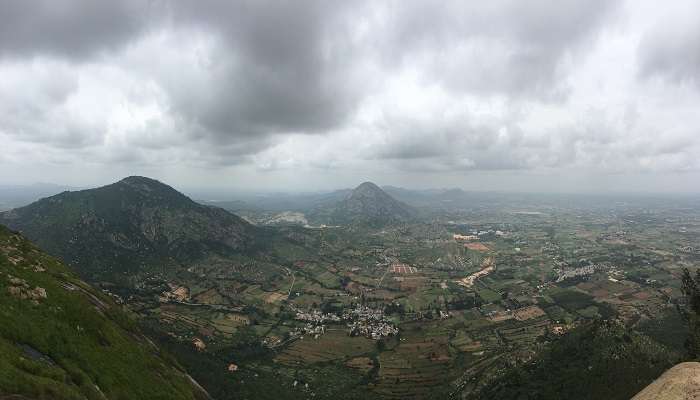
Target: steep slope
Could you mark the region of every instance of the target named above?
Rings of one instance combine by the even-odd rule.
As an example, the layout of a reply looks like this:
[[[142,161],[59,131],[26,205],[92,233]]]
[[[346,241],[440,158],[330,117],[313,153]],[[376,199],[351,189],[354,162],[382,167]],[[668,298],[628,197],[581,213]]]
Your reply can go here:
[[[64,265],[40,251],[26,239],[0,225],[0,398],[43,399],[193,399],[209,397],[173,361],[142,335],[128,316],[108,298],[74,276]]]
[[[414,210],[409,206],[393,198],[372,182],[364,182],[349,193],[346,198],[335,203],[318,208],[313,214],[313,218],[334,225],[345,225],[358,224],[379,227],[408,221],[415,215]]]
[[[115,282],[147,267],[153,268],[180,265],[215,254],[223,256],[240,253],[250,249],[254,245],[255,228],[240,218],[222,209],[200,205],[167,185],[152,179],[134,176],[100,188],[63,193],[40,200],[27,206],[0,214],[0,222],[21,232],[51,254],[57,256],[70,265],[84,278],[91,280],[106,279]]]
[[[484,387],[469,398],[475,399],[582,399],[594,399],[627,400],[651,382],[674,363],[674,355],[663,346],[638,333],[626,329],[621,323],[614,321],[597,321],[579,327],[552,343],[532,362],[521,365],[511,365],[506,367],[506,371],[493,379]]]

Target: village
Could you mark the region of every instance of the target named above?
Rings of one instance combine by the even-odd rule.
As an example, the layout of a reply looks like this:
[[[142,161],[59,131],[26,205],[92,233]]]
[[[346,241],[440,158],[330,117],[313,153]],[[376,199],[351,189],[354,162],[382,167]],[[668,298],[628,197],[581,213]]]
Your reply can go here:
[[[344,310],[341,316],[331,313],[323,313],[318,310],[305,311],[296,309],[295,319],[301,321],[308,322],[303,326],[296,329],[295,336],[299,336],[302,334],[312,335],[317,338],[325,333],[327,324],[338,323],[345,320],[349,336],[362,336],[376,340],[380,339],[384,337],[397,335],[399,331],[397,327],[388,320],[381,309],[374,309],[360,305],[355,306],[357,307],[348,310]]]
[[[665,318],[673,311],[673,299],[679,296],[671,253],[680,248],[693,247],[679,230],[657,225],[667,236],[649,235],[640,223],[621,230],[616,224],[606,231],[607,214],[592,214],[583,219],[564,212],[556,214],[502,213],[503,222],[477,222],[473,214],[468,221],[427,225],[419,224],[377,232],[332,230],[333,241],[327,239],[328,231],[313,231],[325,243],[316,257],[293,258],[262,282],[230,283],[231,268],[216,269],[215,280],[203,280],[198,269],[188,275],[157,280],[145,286],[156,309],[150,314],[172,327],[173,336],[202,352],[232,345],[225,369],[233,363],[236,377],[263,367],[237,356],[249,346],[259,345],[275,364],[300,383],[293,390],[315,392],[319,386],[309,380],[315,366],[325,363],[341,370],[378,375],[376,389],[398,394],[424,386],[437,390],[451,369],[473,368],[476,373],[491,373],[490,366],[507,357],[526,357],[530,350],[551,342],[579,326],[598,319],[615,318],[630,324],[644,324],[659,315]],[[391,376],[403,376],[405,365],[412,365],[412,375],[398,383]],[[235,341],[244,335],[254,341],[239,346]],[[685,261],[693,256],[692,252],[679,253]],[[616,241],[624,229],[624,243]],[[311,375],[297,376],[300,369]]]

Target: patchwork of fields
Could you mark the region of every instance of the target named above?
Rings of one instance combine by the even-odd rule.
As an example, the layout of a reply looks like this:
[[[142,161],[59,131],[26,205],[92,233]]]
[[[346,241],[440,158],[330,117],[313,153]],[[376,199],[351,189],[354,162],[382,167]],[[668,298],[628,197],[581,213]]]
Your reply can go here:
[[[650,235],[640,222],[628,223],[621,234],[619,223],[608,224],[606,214],[593,214],[578,218],[566,213],[550,213],[500,214],[503,223],[484,222],[472,215],[470,222],[368,231],[334,229],[307,231],[305,241],[325,243],[316,253],[286,255],[274,278],[264,283],[227,280],[223,269],[213,280],[203,279],[192,286],[185,275],[172,277],[173,285],[188,288],[191,301],[161,303],[148,314],[170,327],[174,336],[186,343],[199,337],[211,351],[223,352],[249,374],[272,373],[289,388],[289,396],[302,398],[323,393],[336,398],[357,398],[370,394],[390,399],[456,398],[467,395],[495,377],[508,365],[529,360],[544,347],[587,321],[615,318],[633,326],[640,324],[655,332],[647,321],[675,312],[672,299],[680,297],[678,275],[681,267],[697,262],[690,254],[679,258],[673,250],[689,240],[671,227],[660,228],[667,236]],[[260,349],[250,356],[240,343],[259,343]],[[245,372],[234,373],[232,384],[243,385]],[[454,240],[454,236],[475,236],[467,243]],[[350,310],[366,310],[352,315]]]

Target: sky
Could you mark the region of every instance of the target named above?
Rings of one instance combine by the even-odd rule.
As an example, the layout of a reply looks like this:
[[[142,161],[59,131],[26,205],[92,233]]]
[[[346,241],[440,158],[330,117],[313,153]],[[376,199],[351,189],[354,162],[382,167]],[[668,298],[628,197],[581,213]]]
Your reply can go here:
[[[186,1],[0,0],[0,184],[48,182],[82,187],[109,183],[129,175],[146,175],[183,188],[222,188],[270,191],[314,191],[350,187],[366,181],[411,188],[458,187],[471,190],[582,192],[700,192],[700,1],[613,0],[494,0],[486,2],[397,0],[393,1]]]

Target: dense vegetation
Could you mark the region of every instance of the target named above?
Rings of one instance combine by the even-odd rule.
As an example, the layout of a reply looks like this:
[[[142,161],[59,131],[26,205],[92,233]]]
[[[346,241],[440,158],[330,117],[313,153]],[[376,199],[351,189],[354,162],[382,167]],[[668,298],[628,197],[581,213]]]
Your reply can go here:
[[[676,362],[666,348],[643,335],[630,331],[617,321],[595,321],[578,327],[552,343],[532,361],[507,370],[502,376],[497,377],[475,394],[472,398],[525,399],[629,399]]]
[[[689,327],[689,334],[685,344],[688,358],[694,360],[700,359],[700,270],[697,270],[694,278],[686,267],[683,272],[682,283],[681,289],[684,296],[685,303],[679,306],[679,310]]]
[[[40,251],[26,239],[0,226],[0,395],[18,395],[34,399],[183,399],[207,398],[205,394],[194,386],[186,375],[168,355],[163,353],[135,327],[135,322],[108,298],[78,279],[63,265]]]
[[[311,214],[311,219],[316,222],[334,225],[351,225],[368,226],[378,228],[411,220],[415,215],[416,211],[406,204],[396,200],[376,185],[370,182],[365,182],[354,189],[343,200],[320,205]]]
[[[240,218],[221,209],[200,205],[167,185],[145,177],[128,177],[116,183],[95,189],[63,193],[43,199],[24,207],[0,214],[0,222],[21,232],[52,255],[57,256],[74,268],[83,278],[92,281],[122,281],[135,272],[150,268],[177,266],[210,256],[236,254],[254,247],[255,228]]]

